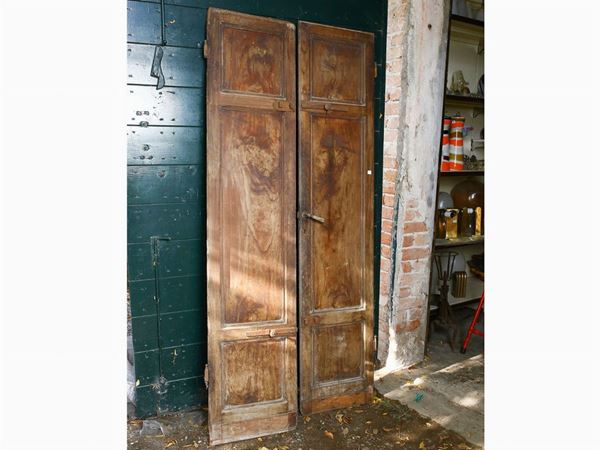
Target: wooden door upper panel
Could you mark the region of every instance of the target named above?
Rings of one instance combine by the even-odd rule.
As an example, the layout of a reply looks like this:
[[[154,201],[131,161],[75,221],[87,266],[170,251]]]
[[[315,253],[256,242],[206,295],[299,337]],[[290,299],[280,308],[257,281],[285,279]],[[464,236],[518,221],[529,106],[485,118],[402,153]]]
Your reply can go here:
[[[286,245],[284,241],[284,227],[287,210],[285,199],[284,145],[286,130],[286,119],[282,112],[220,108],[219,113],[221,167],[227,168],[221,172],[221,199],[222,209],[221,220],[223,257],[222,272],[223,322],[227,324],[240,324],[252,322],[280,321],[284,319],[286,287],[284,280],[286,259]]]
[[[301,22],[300,45],[300,71],[302,75],[300,82],[301,101],[332,102],[368,107],[367,100],[372,97],[373,52],[373,34]]]
[[[287,63],[295,57],[295,29],[293,24],[269,18],[257,28],[254,16],[213,9],[213,11],[219,11],[221,20],[216,31],[218,37],[210,51],[219,56],[218,89],[221,94],[238,95],[250,95],[260,98],[295,98],[296,86],[289,81],[295,78],[293,72],[295,68]]]
[[[280,97],[284,96],[285,76],[282,58],[279,56],[284,53],[284,35],[267,33],[224,25],[222,31],[223,35],[222,90],[236,92],[270,95]]]
[[[305,145],[310,146],[311,182],[310,208],[313,213],[325,219],[324,224],[311,224],[311,255],[313,276],[312,309],[317,310],[355,307],[363,304],[363,287],[362,272],[365,262],[363,241],[364,237],[363,211],[364,207],[362,174],[365,164],[362,151],[365,140],[365,123],[362,117],[333,117],[313,114],[310,117],[311,138]]]
[[[328,41],[313,37],[310,41],[310,73],[311,82],[309,96],[311,100],[322,100],[352,103],[364,105],[365,100],[365,86],[364,73],[356,68],[365,66],[365,47],[363,43],[355,43]]]

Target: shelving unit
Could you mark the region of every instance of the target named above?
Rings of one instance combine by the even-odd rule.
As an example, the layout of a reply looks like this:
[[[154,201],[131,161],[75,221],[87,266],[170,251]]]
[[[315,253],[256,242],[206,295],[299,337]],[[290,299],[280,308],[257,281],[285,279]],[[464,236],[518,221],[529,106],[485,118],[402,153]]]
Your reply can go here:
[[[479,134],[484,125],[484,111],[485,101],[483,96],[477,94],[478,79],[484,73],[484,22],[477,20],[452,14],[450,18],[447,70],[447,88],[451,85],[453,72],[461,70],[471,92],[467,95],[459,95],[447,92],[444,101],[444,114],[451,116],[458,113],[465,117],[465,125],[473,127],[469,135],[464,136],[464,150],[465,160],[474,154],[479,159],[484,159],[484,141]],[[484,248],[484,236],[470,238],[446,239],[435,239],[433,244],[434,252],[451,250],[459,254],[454,270],[465,270],[468,276],[466,297],[456,298],[449,293],[447,302],[452,306],[472,302],[479,300],[485,284],[470,273],[466,263],[472,255],[482,253]],[[459,171],[438,172],[438,191],[450,192],[456,184],[470,177],[482,182],[484,181],[484,170],[465,170]],[[439,293],[436,267],[433,263],[430,287],[430,299]],[[438,307],[430,301],[430,310],[435,311]]]

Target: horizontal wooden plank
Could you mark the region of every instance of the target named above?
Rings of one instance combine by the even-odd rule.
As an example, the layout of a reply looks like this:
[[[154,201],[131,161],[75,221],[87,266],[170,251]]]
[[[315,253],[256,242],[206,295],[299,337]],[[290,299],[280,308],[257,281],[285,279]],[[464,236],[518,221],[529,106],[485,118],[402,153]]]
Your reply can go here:
[[[194,87],[200,87],[204,85],[205,75],[205,61],[202,55],[202,50],[176,47],[164,47],[161,66],[165,80],[165,87],[181,86]],[[143,44],[128,44],[127,54],[128,58],[128,83],[141,84],[147,84],[156,86],[158,79],[150,76],[156,46]]]
[[[192,377],[203,376],[204,366],[207,360],[207,343],[198,343],[196,344],[184,345],[175,347],[165,348],[161,349],[161,364],[163,375],[167,380],[173,380]]]
[[[152,265],[152,250],[149,242],[144,244],[128,244],[127,249],[128,254],[127,257],[127,263],[128,279],[131,281],[146,280],[154,280],[154,269]]]
[[[161,311],[165,313],[196,309],[206,311],[206,279],[204,271],[202,275],[160,279],[159,285],[161,302]]]
[[[161,13],[159,4],[135,1],[127,1],[127,41],[152,44],[161,44]]]
[[[128,155],[127,159],[128,165],[187,164],[193,165],[203,163],[205,152],[205,137],[203,128],[173,127],[127,127],[128,144],[127,151]]]
[[[138,381],[140,385],[145,385],[157,383],[160,377],[159,364],[159,351],[157,350],[143,351],[134,353],[134,363],[136,384]]]
[[[170,5],[165,5],[165,37],[168,45],[172,45],[189,47],[201,49],[205,38],[206,22],[207,9],[192,8]]]
[[[149,315],[157,313],[157,307],[155,297],[155,282],[154,278],[149,280],[139,281],[129,281],[129,287],[131,311],[131,316],[134,317]]]
[[[190,408],[191,407],[206,404],[208,397],[205,385],[202,377],[195,377],[186,379],[168,382],[166,393],[162,397],[160,403],[160,408],[161,412],[173,411]]]
[[[158,332],[156,315],[150,315],[152,316],[134,317],[132,319],[132,334],[134,351],[137,352],[158,349]]]
[[[161,347],[171,347],[188,344],[195,344],[207,341],[206,316],[206,311],[194,310],[172,313],[161,314],[160,319],[160,333]]]
[[[159,279],[160,312],[165,313],[185,311],[194,309],[201,310],[206,310],[206,283],[204,273],[203,275],[168,278],[163,278]],[[155,289],[155,281],[153,279],[141,281],[132,281],[128,284],[130,288],[131,310],[132,317],[155,314],[156,310]]]
[[[198,203],[200,199],[201,188],[204,184],[199,165],[187,165],[183,166],[128,166],[128,205],[168,203]]]
[[[162,241],[160,245],[159,277],[186,276],[204,276],[206,268],[205,263],[206,248],[204,240],[196,239],[198,240],[172,241]]]
[[[128,85],[128,105],[127,124],[146,126],[150,125],[167,126],[203,126],[205,94],[204,89],[196,88],[189,88],[173,87],[157,90],[152,86],[138,86]]]
[[[142,243],[150,241],[151,236],[156,236],[169,237],[173,239],[190,239],[194,238],[199,239],[204,229],[204,221],[201,208],[199,203],[185,203],[183,204],[153,205],[134,205],[128,207],[128,215],[127,226],[128,236],[128,243]]]
[[[162,284],[164,282],[163,278],[178,276],[204,276],[205,272],[205,254],[206,252],[204,240],[194,239],[195,240],[173,241],[160,241],[159,250],[158,275]],[[130,282],[155,279],[154,268],[152,264],[152,251],[150,243],[146,244],[128,244],[128,275]]]

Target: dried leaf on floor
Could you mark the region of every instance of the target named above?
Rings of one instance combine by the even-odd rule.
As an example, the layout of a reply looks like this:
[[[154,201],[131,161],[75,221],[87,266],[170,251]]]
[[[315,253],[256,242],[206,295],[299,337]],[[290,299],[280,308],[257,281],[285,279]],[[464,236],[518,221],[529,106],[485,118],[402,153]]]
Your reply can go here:
[[[384,428],[382,429],[386,432],[394,431],[393,430],[393,428],[382,427]]]
[[[419,449],[425,449],[426,447],[424,441],[421,441],[419,445]]]
[[[342,433],[345,437],[349,432],[349,429],[345,427],[343,428],[342,429]]]
[[[177,443],[177,441],[175,440],[171,440],[166,444],[165,448],[167,448],[171,447]]]
[[[334,439],[334,436],[332,432],[326,430],[324,433],[324,435],[330,439]]]
[[[310,422],[311,418],[309,416],[305,416],[304,418],[304,422],[306,423]]]

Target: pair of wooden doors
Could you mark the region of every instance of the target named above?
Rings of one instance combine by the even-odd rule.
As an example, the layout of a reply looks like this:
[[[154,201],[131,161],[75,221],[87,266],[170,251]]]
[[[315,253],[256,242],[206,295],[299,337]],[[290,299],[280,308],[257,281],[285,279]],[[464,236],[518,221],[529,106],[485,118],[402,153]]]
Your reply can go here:
[[[302,414],[368,402],[372,396],[373,360],[373,87],[374,81],[373,38],[372,34],[301,22],[298,33],[299,51],[296,55],[296,28],[293,23],[209,8],[207,38],[207,202],[208,350],[209,429],[211,445],[289,430],[296,426],[299,385]]]

